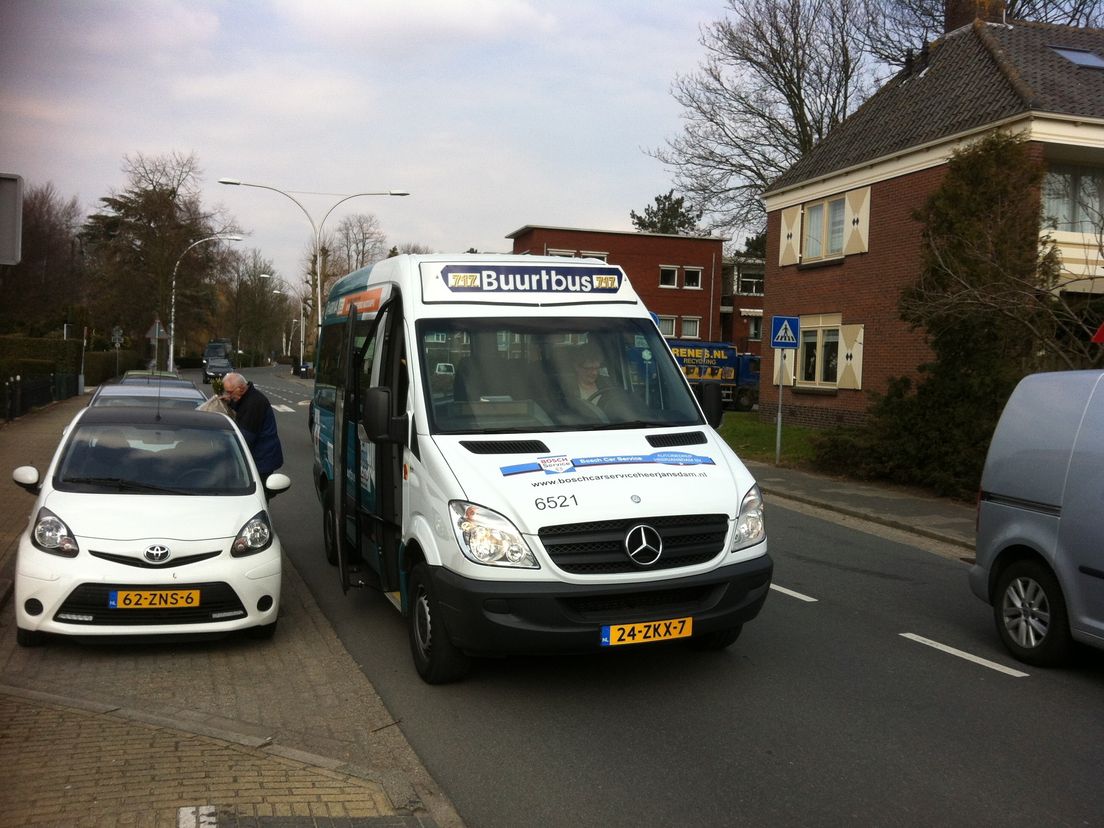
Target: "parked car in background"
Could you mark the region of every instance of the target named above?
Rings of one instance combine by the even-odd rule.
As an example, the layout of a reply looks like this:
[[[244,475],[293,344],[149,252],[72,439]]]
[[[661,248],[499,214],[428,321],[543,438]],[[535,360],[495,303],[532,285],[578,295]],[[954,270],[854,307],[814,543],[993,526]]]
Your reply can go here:
[[[210,357],[204,366],[203,371],[203,383],[209,383],[216,377],[221,379],[227,374],[234,370],[233,366],[229,359],[222,357]]]
[[[40,644],[47,633],[77,636],[217,634],[246,629],[259,638],[271,636],[276,627],[281,587],[281,546],[269,516],[268,499],[290,487],[290,478],[278,473],[261,482],[242,437],[230,419],[222,414],[141,407],[92,406],[82,409],[71,422],[45,474],[30,466],[16,468],[14,482],[37,495],[28,525],[19,540],[15,580],[17,642],[25,647]]]
[[[106,384],[99,386],[90,399],[89,406],[112,406],[135,405],[152,407],[194,409],[207,400],[207,396],[190,382],[190,387],[181,386],[176,384],[164,386],[153,384]]]
[[[978,501],[976,562],[968,574],[971,590],[992,606],[998,635],[1013,656],[1032,665],[1058,665],[1067,658],[1075,641],[1104,649],[1104,521],[1101,514],[1101,495],[1104,491],[1104,370],[1033,374],[1022,380],[1013,392],[999,420],[987,454]]]

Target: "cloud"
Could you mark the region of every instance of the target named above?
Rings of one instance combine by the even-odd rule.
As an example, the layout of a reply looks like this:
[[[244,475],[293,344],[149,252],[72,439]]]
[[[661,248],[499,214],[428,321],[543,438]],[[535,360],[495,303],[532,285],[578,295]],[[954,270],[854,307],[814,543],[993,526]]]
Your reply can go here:
[[[521,32],[552,34],[557,30],[555,17],[551,13],[538,11],[532,3],[516,0],[377,0],[368,3],[362,0],[278,0],[274,4],[277,13],[306,35],[332,44],[353,45],[367,53],[422,45],[460,44],[471,39],[482,40],[507,38]]]

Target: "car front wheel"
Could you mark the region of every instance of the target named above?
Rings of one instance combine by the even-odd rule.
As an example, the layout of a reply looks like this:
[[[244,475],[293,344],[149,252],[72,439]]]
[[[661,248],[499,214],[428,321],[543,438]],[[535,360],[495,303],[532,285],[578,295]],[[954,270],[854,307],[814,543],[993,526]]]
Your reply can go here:
[[[1059,583],[1051,570],[1039,561],[1023,560],[1012,563],[1001,574],[998,580],[993,608],[998,633],[1007,648],[1015,658],[1026,663],[1039,666],[1058,666],[1068,659],[1072,646],[1066,604]]]

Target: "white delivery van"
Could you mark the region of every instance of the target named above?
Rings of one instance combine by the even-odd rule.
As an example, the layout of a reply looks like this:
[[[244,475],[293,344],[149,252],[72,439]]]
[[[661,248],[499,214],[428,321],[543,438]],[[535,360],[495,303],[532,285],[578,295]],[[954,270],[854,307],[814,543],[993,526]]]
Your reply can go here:
[[[1104,370],[1040,373],[1023,378],[1010,397],[994,432],[983,471],[978,506],[976,562],[968,576],[973,593],[993,606],[997,630],[1006,647],[1018,659],[1036,665],[1055,665],[1067,658],[1074,640],[1104,649],[1104,394]]]
[[[317,491],[323,506],[325,554],[338,568],[343,588],[371,586],[383,591],[408,620],[413,659],[421,677],[432,684],[462,678],[472,655],[591,650],[683,638],[691,646],[712,649],[729,646],[763,605],[772,575],[759,488],[743,464],[714,430],[721,417],[720,395],[707,391],[700,406],[651,317],[621,269],[598,260],[504,255],[396,256],[346,276],[333,287],[325,307],[311,414]]]

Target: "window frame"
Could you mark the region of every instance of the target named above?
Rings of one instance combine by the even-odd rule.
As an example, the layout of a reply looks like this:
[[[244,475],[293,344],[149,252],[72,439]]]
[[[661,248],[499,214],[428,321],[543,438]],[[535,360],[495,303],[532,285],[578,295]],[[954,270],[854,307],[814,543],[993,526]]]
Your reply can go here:
[[[839,388],[840,358],[842,339],[841,324],[837,322],[828,323],[821,325],[806,325],[803,319],[801,326],[800,340],[795,362],[795,384],[800,387],[809,388],[826,388],[835,389]],[[807,379],[808,358],[807,345],[811,333],[814,350],[813,359],[813,379]],[[825,378],[825,366],[831,364],[834,374],[829,380]],[[830,343],[834,343],[834,352],[827,347]],[[827,358],[830,352],[833,359]]]
[[[691,290],[704,290],[703,283],[704,268],[698,267],[687,267],[683,266],[683,288]],[[690,277],[692,273],[697,276],[697,283],[693,285],[690,284]]]
[[[679,268],[677,266],[663,265],[659,265],[659,287],[663,289],[676,289],[679,287],[678,272]],[[669,272],[673,274],[673,284],[664,284],[664,272]]]
[[[702,317],[698,316],[682,316],[680,320],[680,328],[681,338],[688,339],[701,339],[701,325]],[[693,323],[696,327],[695,333],[691,334],[686,331],[687,323]]]
[[[677,316],[657,315],[657,327],[664,338],[676,338],[676,332]],[[664,323],[669,323],[670,329],[670,334],[664,330]]]
[[[843,258],[846,244],[846,216],[847,212],[846,193],[842,193],[803,204],[803,211],[801,237],[801,261],[805,262],[834,260]],[[819,246],[817,253],[810,252],[810,242],[814,237]],[[833,217],[838,207],[838,227],[833,227]],[[813,222],[814,213],[819,214],[819,219]],[[814,229],[818,233],[815,237],[811,234]],[[838,247],[832,247],[834,241],[838,242]],[[834,234],[838,235],[838,239],[833,238]]]

